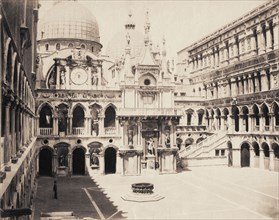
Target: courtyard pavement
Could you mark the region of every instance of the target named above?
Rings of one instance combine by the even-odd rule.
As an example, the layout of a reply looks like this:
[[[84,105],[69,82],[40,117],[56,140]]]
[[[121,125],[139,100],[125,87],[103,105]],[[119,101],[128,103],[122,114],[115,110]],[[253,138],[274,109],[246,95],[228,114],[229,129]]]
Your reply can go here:
[[[279,192],[278,187],[279,173],[259,169],[249,168],[205,167],[197,167],[187,171],[180,172],[176,174],[171,174],[147,176],[123,176],[114,174],[101,176],[97,175],[86,177],[58,178],[58,200],[53,199],[52,189],[53,179],[42,177],[38,178],[38,188],[37,197],[35,201],[35,219],[39,219],[39,212],[62,211],[73,211],[78,217],[92,217],[98,219],[246,219],[279,219]],[[154,184],[154,192],[166,198],[155,202],[138,202],[124,201],[121,196],[131,193],[131,184],[138,182],[149,182]]]

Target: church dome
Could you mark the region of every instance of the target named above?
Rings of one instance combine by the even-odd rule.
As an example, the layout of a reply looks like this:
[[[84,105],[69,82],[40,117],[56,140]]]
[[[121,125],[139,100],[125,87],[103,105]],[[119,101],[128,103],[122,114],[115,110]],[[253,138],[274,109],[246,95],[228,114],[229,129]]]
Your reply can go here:
[[[99,29],[97,21],[94,15],[85,7],[76,1],[61,1],[55,5],[47,12],[45,17],[40,21],[40,31],[38,36],[39,40],[52,39],[64,38],[65,39],[79,39],[91,41],[100,42]]]

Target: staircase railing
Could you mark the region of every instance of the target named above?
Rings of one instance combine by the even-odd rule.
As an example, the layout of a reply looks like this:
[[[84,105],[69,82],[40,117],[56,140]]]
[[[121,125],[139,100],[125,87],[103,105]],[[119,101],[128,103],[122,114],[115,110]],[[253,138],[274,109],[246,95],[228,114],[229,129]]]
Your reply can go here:
[[[220,140],[224,139],[226,136],[226,132],[219,131],[219,132],[212,135],[208,137],[202,141],[194,145],[191,145],[184,149],[179,152],[180,157],[184,157],[187,156],[187,157],[191,155],[191,157],[195,155],[199,155],[199,154],[203,153],[204,148],[208,147],[206,146],[216,146],[216,143]],[[213,148],[215,147],[211,147]]]

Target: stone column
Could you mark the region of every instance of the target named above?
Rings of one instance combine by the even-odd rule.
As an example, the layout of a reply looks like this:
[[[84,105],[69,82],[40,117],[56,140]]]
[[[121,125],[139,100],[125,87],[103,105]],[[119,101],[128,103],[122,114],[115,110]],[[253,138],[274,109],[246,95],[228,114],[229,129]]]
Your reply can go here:
[[[221,125],[220,130],[222,131],[226,131],[225,128],[225,116],[224,115],[220,116],[221,118]]]
[[[264,118],[262,114],[259,114],[260,119],[259,117],[260,125],[259,131],[261,132],[265,131],[265,125],[264,121],[265,123]]]
[[[263,33],[263,29],[260,23],[257,27],[258,42],[259,50],[258,49],[259,55],[260,55],[264,53],[265,53],[265,41]]]
[[[246,123],[244,115],[239,115],[239,132],[246,132],[246,128],[245,130],[246,126]]]
[[[219,50],[216,46],[215,51],[215,66],[218,67],[219,65],[219,54],[218,56],[219,51],[217,50]]]
[[[92,135],[92,128],[93,120],[89,115],[88,120],[88,133],[91,137]],[[117,126],[117,135],[119,133],[119,129]],[[118,120],[117,121],[118,123]]]
[[[267,77],[266,70],[261,70],[261,91],[267,91],[268,89],[268,81]]]
[[[123,139],[123,144],[124,148],[128,148],[128,121],[125,121],[123,125],[123,133],[122,135]]]
[[[259,168],[265,169],[264,168],[264,152],[261,147],[261,146],[258,147],[260,148],[259,151],[260,151],[259,158]]]
[[[171,121],[170,119],[169,122],[168,122],[170,126],[170,130],[171,128],[170,133],[170,147],[172,148],[175,143],[174,144],[175,140],[174,134],[175,132],[173,126],[174,126]]]
[[[103,115],[99,115],[99,136],[104,136],[105,135],[104,126],[104,120],[105,116]]]
[[[268,22],[266,22],[266,52],[268,52],[272,51],[272,37],[270,27]]]
[[[141,146],[141,123],[138,119],[137,124],[137,145],[140,146]]]
[[[233,55],[232,60],[233,62],[238,61],[238,48],[235,40],[234,38],[233,47]]]
[[[11,107],[11,156],[14,156],[16,153],[16,137],[15,122],[16,124],[15,117],[15,113],[16,103],[13,103]]]
[[[9,162],[11,157],[10,140],[9,141],[10,129],[10,110],[11,104],[9,100],[5,103],[5,122],[4,139],[4,161],[5,171],[11,171],[11,169],[10,165],[8,165]]]
[[[221,65],[222,65],[225,59],[224,56],[225,48],[224,47],[224,43],[222,43],[219,49],[220,54],[219,59]]]
[[[243,85],[242,83],[243,87],[243,94],[247,94],[248,93],[247,90],[247,86],[248,88],[247,83],[246,76],[243,76],[242,81],[243,79]]]
[[[236,82],[236,78],[232,77],[231,80],[231,95],[232,97],[237,96],[237,88],[236,90],[237,87]]]
[[[58,135],[59,132],[57,131],[59,130],[58,127],[58,118],[54,115],[52,115],[53,119],[53,131],[52,135]]]
[[[235,125],[234,116],[232,115],[228,115],[228,123],[229,129],[228,130],[230,133],[234,133],[235,129]]]
[[[247,82],[248,86],[248,93],[253,93],[254,92],[253,89],[253,74],[248,74],[247,78],[248,80],[248,84]]]
[[[270,121],[269,126],[269,130],[270,132],[274,132],[275,128],[275,117],[274,113],[269,113]]]
[[[20,147],[20,109],[19,106],[16,110],[16,119],[17,117],[16,124],[16,151],[18,151]]]
[[[253,117],[252,119],[253,115],[251,114],[249,114],[248,117],[248,131],[251,132],[253,131],[253,125],[252,127],[253,123],[253,119],[252,121]]]
[[[273,49],[275,50],[279,49],[279,27],[278,29],[279,25],[279,21],[278,16],[275,16],[273,19],[273,28],[274,38],[273,43],[274,41]]]
[[[73,164],[72,159],[72,153],[68,153],[68,176],[72,176],[72,162]]]
[[[229,61],[229,52],[227,47],[225,43],[224,44],[224,65],[228,65]]]
[[[228,97],[232,96],[230,87],[230,83],[228,79],[226,83],[226,89],[225,87],[226,91],[226,97]]]
[[[251,55],[255,55],[257,54],[256,41],[253,30],[250,30],[246,32],[247,34],[246,33],[247,43],[247,49],[249,54]]]
[[[69,115],[68,118],[68,124],[67,122],[68,130],[68,135],[72,135],[72,128],[73,130],[72,125],[72,120],[73,116],[71,115]]]
[[[214,68],[215,68],[216,65],[215,60],[215,53],[214,49],[212,49],[211,56],[211,67]]]
[[[214,99],[217,99],[218,97],[218,84],[216,81],[214,84]]]

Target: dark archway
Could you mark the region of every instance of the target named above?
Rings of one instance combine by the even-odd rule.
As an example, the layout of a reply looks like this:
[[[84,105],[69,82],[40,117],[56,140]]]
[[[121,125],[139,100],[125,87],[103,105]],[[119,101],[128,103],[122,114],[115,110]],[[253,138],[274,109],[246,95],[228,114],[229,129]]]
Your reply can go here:
[[[42,128],[52,128],[53,126],[53,120],[51,108],[47,105],[44,105],[41,110],[39,114],[39,127]]]
[[[248,132],[249,130],[249,119],[248,121],[249,116],[247,115],[249,115],[249,111],[247,107],[245,105],[242,110],[243,115],[242,115],[244,123],[243,122],[243,126],[245,126],[245,131]]]
[[[250,147],[248,143],[243,143],[241,146],[241,167],[250,167],[250,153],[249,149]]]
[[[46,176],[52,176],[52,154],[51,150],[45,148],[41,150],[39,154],[39,175]]]
[[[192,138],[187,138],[185,141],[185,147],[187,147],[193,144],[194,143],[194,139]]]
[[[262,142],[262,147],[264,155],[264,167],[265,169],[269,169],[270,167],[270,151],[269,146],[265,141],[263,144]]]
[[[253,108],[254,125],[255,127],[254,129],[257,131],[259,131],[260,123],[259,109],[257,105],[254,105]]]
[[[68,114],[68,106],[64,104],[60,104],[58,107],[58,129],[60,134],[61,131],[61,133],[65,132],[63,133],[67,134],[67,130],[68,124],[67,126]]]
[[[221,129],[221,112],[219,108],[217,108],[216,110],[216,114],[217,124],[216,126],[218,131],[219,130]]]
[[[263,113],[264,122],[265,130],[268,131],[269,129],[270,121],[269,110],[266,104],[263,104],[262,107],[262,115]]]
[[[85,116],[83,108],[80,106],[78,106],[74,109],[73,114],[73,125],[71,126],[76,127],[84,127]]]
[[[277,143],[273,143],[271,146],[273,150],[275,158],[274,156],[274,171],[279,171],[279,145]]]
[[[73,175],[85,175],[85,151],[81,148],[76,148],[73,152]]]
[[[105,129],[107,127],[115,127],[115,123],[116,115],[115,109],[111,106],[110,106],[106,109],[105,114],[104,125]]]
[[[238,132],[239,130],[239,109],[235,106],[233,106],[232,110],[234,118],[235,127],[235,131]]]
[[[109,174],[117,172],[116,171],[116,150],[112,147],[110,147],[106,149],[105,154],[105,174]]]
[[[258,143],[257,142],[253,142],[252,145],[254,152],[254,166],[255,168],[259,168],[259,164],[260,164],[259,160],[261,159],[259,159],[260,153],[260,148]]]

